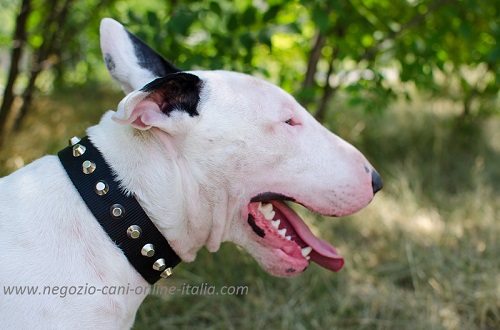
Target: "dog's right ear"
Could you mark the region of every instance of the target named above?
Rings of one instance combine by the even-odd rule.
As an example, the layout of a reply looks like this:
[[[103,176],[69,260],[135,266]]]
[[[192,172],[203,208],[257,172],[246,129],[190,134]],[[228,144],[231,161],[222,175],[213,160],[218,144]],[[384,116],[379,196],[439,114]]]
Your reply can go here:
[[[173,73],[179,72],[179,70],[141,40],[126,29],[121,24],[114,20],[109,18],[105,18],[101,21],[100,30],[100,38],[101,48],[106,65],[111,75],[120,85],[123,91],[127,94],[133,91],[141,88],[155,79]]]

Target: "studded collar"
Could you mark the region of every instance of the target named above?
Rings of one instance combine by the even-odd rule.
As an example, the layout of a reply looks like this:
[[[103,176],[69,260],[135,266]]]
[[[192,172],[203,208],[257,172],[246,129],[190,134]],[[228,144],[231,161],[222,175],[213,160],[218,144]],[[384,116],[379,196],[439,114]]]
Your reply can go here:
[[[124,192],[112,171],[97,148],[93,145],[88,137],[80,139],[75,137],[70,140],[70,146],[62,150],[58,154],[60,160],[69,177],[89,209],[117,247],[121,249],[129,261],[148,283],[153,284],[161,278],[167,278],[172,274],[172,270],[181,260],[146,214],[133,195]]]

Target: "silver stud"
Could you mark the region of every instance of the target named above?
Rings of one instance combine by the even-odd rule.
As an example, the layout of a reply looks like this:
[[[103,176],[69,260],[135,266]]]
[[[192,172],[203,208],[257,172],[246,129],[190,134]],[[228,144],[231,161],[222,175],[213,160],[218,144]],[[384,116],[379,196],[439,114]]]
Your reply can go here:
[[[81,139],[78,137],[77,136],[73,136],[70,140],[69,138],[69,146],[73,146],[78,143],[79,143]]]
[[[103,181],[98,181],[95,186],[95,191],[98,195],[102,196],[108,193],[109,189],[109,186]]]
[[[78,144],[75,144],[72,149],[73,149],[73,156],[75,157],[79,157],[85,153],[86,149],[86,147],[82,145]]]
[[[118,204],[115,204],[111,206],[110,211],[111,215],[115,218],[120,218],[124,216],[125,212],[125,211],[122,205]]]
[[[166,265],[165,260],[163,258],[159,258],[161,259],[156,260],[152,268],[155,270],[159,271],[163,271],[165,269]]]
[[[167,268],[159,275],[163,278],[167,278],[171,276],[173,274],[172,269],[173,268],[169,267]]]
[[[155,252],[153,244],[148,243],[143,246],[141,250],[141,253],[143,256],[150,257],[154,256]]]
[[[132,239],[136,239],[140,237],[141,233],[141,229],[140,227],[136,225],[131,225],[133,226],[128,227],[127,232],[128,237]]]
[[[96,164],[94,162],[87,160],[85,161],[84,161],[82,165],[82,169],[84,174],[89,174],[93,173],[96,168]]]

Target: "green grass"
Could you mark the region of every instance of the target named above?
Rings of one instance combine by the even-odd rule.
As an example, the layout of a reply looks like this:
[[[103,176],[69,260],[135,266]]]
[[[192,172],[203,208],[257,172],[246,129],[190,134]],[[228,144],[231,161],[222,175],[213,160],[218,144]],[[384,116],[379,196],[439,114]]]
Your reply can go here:
[[[384,188],[367,208],[353,216],[338,219],[320,218],[303,209],[299,209],[313,229],[339,248],[346,261],[344,268],[338,273],[332,273],[314,265],[296,279],[280,279],[266,275],[248,254],[230,244],[224,244],[219,253],[211,254],[202,249],[194,263],[182,264],[175,269],[173,279],[164,281],[162,285],[248,285],[248,294],[236,296],[180,295],[149,296],[137,314],[136,329],[162,329],[173,326],[183,329],[251,329],[258,328],[281,329],[500,329],[500,119],[495,118],[458,128],[452,119],[456,111],[449,103],[420,101],[409,105],[404,103],[393,106],[384,115],[366,115],[359,111],[342,109],[330,115],[331,128],[364,152],[384,178]],[[41,97],[22,131],[14,136],[0,153],[0,174],[7,174],[19,166],[47,153],[53,153],[65,146],[67,137],[83,133],[86,126],[96,123],[103,112],[118,102],[120,93],[97,91],[68,92],[55,98]]]

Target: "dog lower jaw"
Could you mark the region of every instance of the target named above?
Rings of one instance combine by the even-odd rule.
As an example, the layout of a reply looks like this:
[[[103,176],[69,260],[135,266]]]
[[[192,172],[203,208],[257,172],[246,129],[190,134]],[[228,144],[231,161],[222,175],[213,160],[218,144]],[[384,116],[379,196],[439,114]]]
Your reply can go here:
[[[293,267],[287,268],[287,274],[283,274],[279,272],[278,276],[293,276],[303,271],[309,264],[310,260],[314,261],[320,265],[335,272],[340,270],[344,263],[343,258],[339,256],[335,248],[326,242],[314,236],[310,230],[300,217],[289,207],[281,201],[271,200],[267,203],[257,202],[253,200],[247,205],[248,223],[258,237],[256,240],[267,249],[280,256],[283,263],[293,265]],[[267,269],[271,273],[276,273]]]

